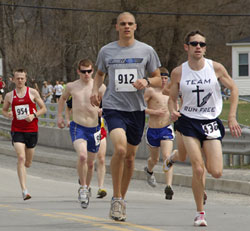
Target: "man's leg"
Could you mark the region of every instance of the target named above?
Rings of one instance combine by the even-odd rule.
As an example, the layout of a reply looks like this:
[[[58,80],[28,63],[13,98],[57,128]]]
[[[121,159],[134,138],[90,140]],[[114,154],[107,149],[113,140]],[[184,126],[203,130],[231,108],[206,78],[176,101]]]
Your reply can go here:
[[[121,198],[122,197],[121,190],[121,184],[123,175],[124,167],[124,163],[127,152],[127,140],[125,132],[122,128],[116,128],[110,132],[110,137],[112,141],[114,148],[114,153],[113,153],[110,166],[111,166],[111,171],[113,186],[113,197],[117,198]]]
[[[171,167],[168,171],[164,171],[165,173],[165,178],[166,186],[164,190],[165,194],[165,199],[169,200],[173,200],[172,199],[174,193],[172,188],[173,172],[173,167]],[[166,163],[167,160],[169,160],[173,147],[173,141],[171,140],[162,140],[161,143],[161,149],[163,162]]]
[[[81,139],[78,139],[73,142],[73,144],[74,148],[77,153],[78,157],[77,164],[77,170],[81,185],[84,186],[86,186],[87,185],[86,180],[88,166],[87,168],[87,143],[85,140]]]
[[[110,137],[112,141],[114,148],[114,152],[110,163],[111,169],[112,178],[113,186],[113,196],[111,202],[110,215],[111,219],[118,221],[125,221],[126,219],[126,206],[124,200],[122,200],[122,188],[121,190],[122,182],[124,181],[123,177],[124,173],[124,165],[125,159],[127,152],[127,140],[126,135],[124,130],[120,128],[116,128],[110,132]]]
[[[126,157],[124,161],[124,167],[122,179],[121,190],[121,194],[123,199],[124,199],[129,186],[130,181],[133,175],[134,169],[134,163],[136,154],[138,147],[138,145],[135,146],[130,144],[127,144],[127,152]]]
[[[26,146],[25,151],[26,156],[25,167],[27,168],[31,167],[33,158],[35,152],[35,148],[27,148]]]
[[[103,187],[104,181],[106,170],[105,160],[106,152],[106,138],[105,138],[101,140],[100,148],[97,155],[97,170],[98,182],[98,186],[101,190]]]
[[[23,192],[26,188],[26,172],[25,163],[26,159],[25,154],[25,144],[23,143],[18,142],[14,142],[14,146],[17,156],[18,159],[17,164],[17,171],[21,188]]]
[[[97,153],[88,152],[87,161],[87,169],[86,184],[89,187],[90,186],[92,177],[93,176],[94,168],[94,164]]]
[[[157,184],[153,171],[154,166],[159,162],[160,148],[158,147],[147,146],[149,147],[150,155],[147,161],[147,165],[144,169],[144,171],[146,175],[147,179],[147,183],[152,187],[156,187],[157,185]]]
[[[158,147],[153,147],[149,146],[150,154],[150,156],[147,161],[147,167],[149,172],[153,172],[153,169],[155,165],[159,162],[160,148]]]
[[[200,212],[204,210],[203,202],[204,190],[205,185],[204,184],[204,179],[203,179],[205,171],[204,161],[203,161],[201,149],[199,140],[195,138],[182,135],[183,140],[184,144],[190,159],[190,161],[192,165],[193,174],[192,181],[192,188],[197,209],[197,212]]]
[[[169,158],[173,148],[173,141],[169,140],[162,140],[161,142],[161,146],[162,158],[164,162],[167,158]],[[172,183],[173,173],[173,168],[170,168],[170,170],[166,172],[165,171],[165,175],[166,185],[170,185],[171,187]]]
[[[219,140],[207,140],[203,142],[203,149],[206,160],[206,166],[208,173],[210,173],[214,178],[218,178],[221,177],[223,170],[223,159],[221,141]]]

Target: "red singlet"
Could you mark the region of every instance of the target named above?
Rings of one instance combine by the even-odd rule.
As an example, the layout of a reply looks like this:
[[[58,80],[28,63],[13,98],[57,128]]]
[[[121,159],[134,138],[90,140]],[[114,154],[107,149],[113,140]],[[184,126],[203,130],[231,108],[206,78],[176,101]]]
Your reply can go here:
[[[38,120],[39,119],[35,118],[31,122],[27,122],[24,118],[28,117],[27,116],[27,115],[32,114],[37,111],[36,106],[36,105],[30,98],[30,91],[29,87],[27,87],[25,96],[23,98],[19,98],[17,95],[16,90],[13,90],[12,106],[13,118],[12,122],[11,131],[16,132],[38,132]]]

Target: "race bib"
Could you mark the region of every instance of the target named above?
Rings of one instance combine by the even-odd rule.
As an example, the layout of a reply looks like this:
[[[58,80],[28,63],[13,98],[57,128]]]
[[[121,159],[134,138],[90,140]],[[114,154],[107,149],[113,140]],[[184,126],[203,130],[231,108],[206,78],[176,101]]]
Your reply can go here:
[[[22,120],[26,118],[30,113],[29,106],[28,104],[24,104],[26,105],[21,105],[15,106],[15,111],[17,119],[18,120]]]
[[[101,137],[101,130],[97,131],[99,132],[94,133],[95,144],[96,146],[100,145]]]
[[[118,92],[134,92],[138,90],[131,84],[134,83],[138,78],[137,69],[116,69],[115,72],[115,90]]]
[[[220,131],[218,127],[218,125],[216,121],[206,124],[202,125],[202,127],[204,131],[205,135],[207,135],[207,139],[213,139],[221,137],[221,135]]]

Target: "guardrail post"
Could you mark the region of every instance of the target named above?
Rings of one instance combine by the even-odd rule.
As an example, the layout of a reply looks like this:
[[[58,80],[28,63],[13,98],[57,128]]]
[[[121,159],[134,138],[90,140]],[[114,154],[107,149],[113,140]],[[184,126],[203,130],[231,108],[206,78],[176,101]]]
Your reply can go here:
[[[223,164],[225,167],[229,167],[230,165],[230,158],[229,154],[223,154]]]

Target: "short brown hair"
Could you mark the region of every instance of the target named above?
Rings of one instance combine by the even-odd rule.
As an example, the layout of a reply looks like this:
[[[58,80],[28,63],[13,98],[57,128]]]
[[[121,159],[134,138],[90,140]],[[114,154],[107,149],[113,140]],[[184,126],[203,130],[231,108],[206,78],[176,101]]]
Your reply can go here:
[[[16,68],[13,72],[14,75],[16,72],[23,73],[27,74],[27,71],[25,69],[21,68],[17,69]]]
[[[81,65],[82,66],[86,67],[91,66],[93,69],[93,64],[91,60],[89,59],[83,59],[79,61],[78,64],[78,69],[80,70]]]
[[[200,35],[205,38],[205,35],[199,30],[195,30],[190,32],[185,36],[184,43],[187,44],[188,44],[190,40],[190,36],[191,37],[197,34]]]

